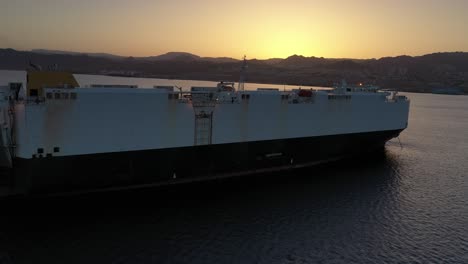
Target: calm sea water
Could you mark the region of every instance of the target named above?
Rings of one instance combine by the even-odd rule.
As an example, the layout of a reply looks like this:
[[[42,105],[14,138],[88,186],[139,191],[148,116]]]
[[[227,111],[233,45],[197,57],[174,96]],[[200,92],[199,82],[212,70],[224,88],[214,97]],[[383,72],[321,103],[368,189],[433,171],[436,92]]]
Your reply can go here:
[[[1,201],[0,206],[0,263],[468,263],[468,96],[458,96],[422,94],[407,94],[411,100],[409,128],[402,133],[399,140],[395,139],[387,143],[385,155],[352,160],[298,171],[239,178],[212,182],[124,192],[27,200]],[[80,80],[97,77],[78,76]],[[154,80],[144,79],[151,87]],[[98,77],[113,82],[106,77]]]

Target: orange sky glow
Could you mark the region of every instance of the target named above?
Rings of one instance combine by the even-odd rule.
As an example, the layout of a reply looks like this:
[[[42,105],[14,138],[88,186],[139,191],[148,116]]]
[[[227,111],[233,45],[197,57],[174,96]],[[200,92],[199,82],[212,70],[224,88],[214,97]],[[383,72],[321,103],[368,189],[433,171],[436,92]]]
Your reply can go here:
[[[37,48],[87,52],[103,52],[129,56],[150,56],[172,51],[184,51],[204,56],[241,58],[245,54],[250,58],[283,58],[295,54],[310,56],[338,58],[375,58],[405,54],[414,55],[445,51],[468,51],[468,35],[465,30],[468,23],[468,1],[462,0],[386,0],[324,1],[302,0],[277,1],[251,0],[225,1],[203,0],[194,1],[138,0],[131,1],[117,0],[39,0],[0,0],[0,48],[11,48],[26,50]]]

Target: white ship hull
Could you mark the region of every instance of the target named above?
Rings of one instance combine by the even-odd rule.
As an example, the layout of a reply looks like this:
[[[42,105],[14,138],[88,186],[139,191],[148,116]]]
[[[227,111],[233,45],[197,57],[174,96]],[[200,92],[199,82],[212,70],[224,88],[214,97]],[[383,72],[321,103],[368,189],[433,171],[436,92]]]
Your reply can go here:
[[[14,154],[12,158],[13,176],[10,185],[23,192],[48,192],[156,184],[164,184],[306,166],[382,147],[386,141],[396,136],[407,127],[409,102],[405,97],[399,96],[390,98],[388,93],[366,92],[353,92],[338,94],[317,91],[306,97],[297,97],[297,93],[274,91],[216,92],[211,88],[194,88],[190,95],[159,89],[107,88],[45,88],[43,100],[17,100],[12,106],[14,114]]]

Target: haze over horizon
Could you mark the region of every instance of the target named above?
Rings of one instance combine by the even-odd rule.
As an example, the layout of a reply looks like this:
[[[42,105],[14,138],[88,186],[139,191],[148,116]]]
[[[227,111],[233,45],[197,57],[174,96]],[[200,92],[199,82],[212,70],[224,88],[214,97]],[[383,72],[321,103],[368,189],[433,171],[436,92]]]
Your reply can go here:
[[[414,56],[437,52],[468,51],[468,35],[464,33],[467,22],[468,1],[460,0],[439,1],[435,0],[383,1],[360,0],[356,1],[316,1],[296,0],[288,1],[252,1],[242,0],[226,3],[212,0],[190,1],[155,1],[137,0],[130,2],[122,0],[102,0],[62,1],[50,0],[38,1],[26,0],[10,1],[0,0],[0,48],[12,48],[21,50],[42,49],[59,50],[94,53],[101,52],[125,56],[151,56],[173,51],[183,51],[206,57],[226,57],[241,58],[245,53],[250,58],[266,59],[271,58],[284,58],[294,54],[330,58],[377,58],[389,56],[408,55]]]

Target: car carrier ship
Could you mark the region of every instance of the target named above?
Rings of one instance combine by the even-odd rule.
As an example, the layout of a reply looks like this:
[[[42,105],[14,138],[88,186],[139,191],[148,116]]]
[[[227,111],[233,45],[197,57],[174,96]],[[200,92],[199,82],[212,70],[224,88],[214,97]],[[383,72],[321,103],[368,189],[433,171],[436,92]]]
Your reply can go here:
[[[83,191],[100,189],[137,187],[187,182],[298,168],[336,160],[344,157],[363,154],[383,147],[387,141],[399,135],[408,125],[409,99],[392,91],[381,91],[374,87],[352,87],[342,84],[330,90],[298,89],[284,91],[273,89],[244,90],[242,78],[237,86],[233,83],[221,82],[215,87],[192,87],[188,92],[168,85],[146,89],[121,85],[95,85],[81,88],[71,73],[52,71],[27,71],[27,83],[11,83],[0,88],[0,165],[7,172],[0,174],[3,194],[30,194]]]

